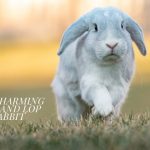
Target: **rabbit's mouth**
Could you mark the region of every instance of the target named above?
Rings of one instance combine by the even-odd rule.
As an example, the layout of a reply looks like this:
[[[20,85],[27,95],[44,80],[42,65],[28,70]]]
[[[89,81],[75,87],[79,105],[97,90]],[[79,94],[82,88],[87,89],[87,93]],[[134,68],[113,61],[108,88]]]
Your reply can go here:
[[[104,57],[103,58],[104,61],[112,61],[110,62],[114,61],[112,62],[119,60],[120,58],[120,56],[116,54],[110,54]]]

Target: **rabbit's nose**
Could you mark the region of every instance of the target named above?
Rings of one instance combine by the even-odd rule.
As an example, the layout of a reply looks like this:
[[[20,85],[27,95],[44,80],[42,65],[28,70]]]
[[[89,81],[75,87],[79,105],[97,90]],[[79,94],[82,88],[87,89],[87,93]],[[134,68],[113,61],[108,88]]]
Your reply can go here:
[[[106,43],[106,46],[113,50],[118,44],[119,43],[111,44]]]

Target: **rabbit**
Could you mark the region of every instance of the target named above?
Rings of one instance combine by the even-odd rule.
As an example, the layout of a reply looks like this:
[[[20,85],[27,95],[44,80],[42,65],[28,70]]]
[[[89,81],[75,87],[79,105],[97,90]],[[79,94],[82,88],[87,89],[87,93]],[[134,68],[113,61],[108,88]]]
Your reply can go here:
[[[58,118],[61,122],[79,121],[81,117],[85,117],[91,114],[93,116],[99,116],[105,118],[111,115],[114,118],[118,117],[120,113],[120,110],[127,96],[129,89],[135,70],[134,51],[133,53],[132,41],[134,41],[143,56],[147,55],[146,54],[146,48],[144,42],[143,32],[137,23],[130,17],[128,15],[117,8],[111,7],[104,8],[95,8],[88,12],[82,16],[76,21],[64,32],[63,36],[58,53],[60,60],[57,72],[52,82],[52,86],[56,99]]]

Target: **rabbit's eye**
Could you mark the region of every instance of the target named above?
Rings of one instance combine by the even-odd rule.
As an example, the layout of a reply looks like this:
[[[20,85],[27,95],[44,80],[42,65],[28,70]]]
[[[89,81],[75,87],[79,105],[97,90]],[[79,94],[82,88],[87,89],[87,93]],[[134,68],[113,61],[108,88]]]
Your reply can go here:
[[[94,28],[97,33],[98,29],[97,24],[94,24]]]
[[[121,25],[122,30],[124,27],[124,22],[122,20]]]

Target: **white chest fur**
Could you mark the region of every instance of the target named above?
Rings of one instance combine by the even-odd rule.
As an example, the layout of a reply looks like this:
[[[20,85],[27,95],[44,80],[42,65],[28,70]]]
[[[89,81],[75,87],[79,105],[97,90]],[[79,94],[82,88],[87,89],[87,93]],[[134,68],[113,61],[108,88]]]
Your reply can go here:
[[[122,75],[123,73],[121,67],[123,67],[119,64],[115,65],[109,66],[100,67],[98,66],[94,66],[90,67],[91,77],[90,77],[90,74],[88,78],[93,78],[93,82],[97,82],[95,83],[100,84],[106,87],[111,97],[113,106],[115,107],[117,104],[125,100],[125,97],[127,94],[129,86],[129,82],[126,82]]]

